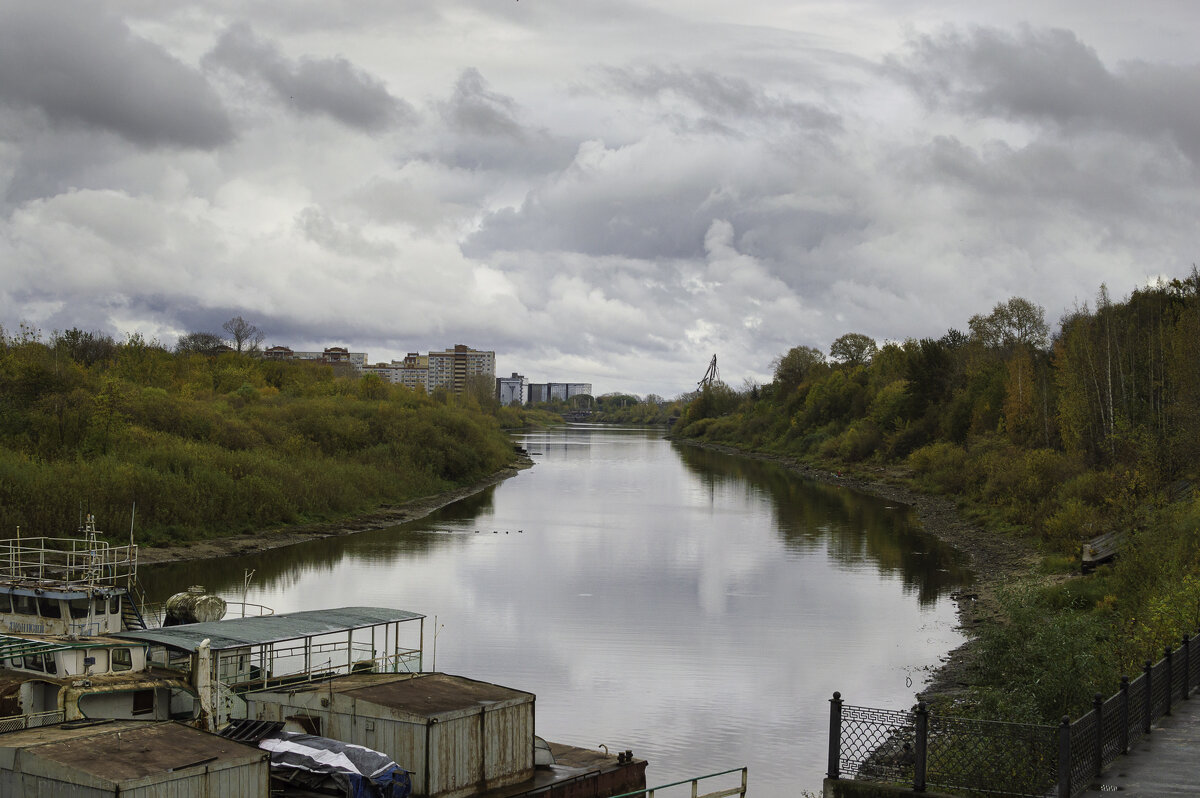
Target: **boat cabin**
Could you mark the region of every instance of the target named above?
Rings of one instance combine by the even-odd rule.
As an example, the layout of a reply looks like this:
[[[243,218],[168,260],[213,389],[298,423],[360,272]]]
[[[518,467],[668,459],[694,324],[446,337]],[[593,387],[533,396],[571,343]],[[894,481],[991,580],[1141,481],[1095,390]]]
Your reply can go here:
[[[198,710],[196,695],[183,674],[154,668],[149,662],[147,645],[109,637],[76,638],[0,635],[0,731],[25,725],[83,718],[137,718],[158,720],[195,718]]]
[[[53,589],[0,585],[0,633],[94,636],[120,631],[122,627],[122,595],[115,590]]]
[[[110,634],[131,626],[144,627],[144,622],[129,596],[129,589],[136,581],[137,545],[113,546],[99,538],[90,515],[78,538],[31,537],[0,540],[0,633],[91,636]]]

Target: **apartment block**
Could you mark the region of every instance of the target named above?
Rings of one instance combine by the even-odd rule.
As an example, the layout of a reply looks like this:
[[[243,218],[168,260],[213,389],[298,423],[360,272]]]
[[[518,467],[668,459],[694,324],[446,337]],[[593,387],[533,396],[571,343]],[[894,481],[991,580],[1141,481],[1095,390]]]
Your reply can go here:
[[[272,346],[263,351],[262,358],[272,360],[305,360],[331,364],[345,364],[357,372],[361,372],[367,364],[367,354],[362,352],[350,352],[344,347],[331,347],[319,352],[313,351],[297,351],[285,346]]]
[[[428,355],[428,363],[427,390],[431,392],[437,388],[443,387],[453,393],[464,393],[472,377],[486,377],[489,381],[495,378],[495,352],[475,350],[461,344],[439,352],[430,351]]]

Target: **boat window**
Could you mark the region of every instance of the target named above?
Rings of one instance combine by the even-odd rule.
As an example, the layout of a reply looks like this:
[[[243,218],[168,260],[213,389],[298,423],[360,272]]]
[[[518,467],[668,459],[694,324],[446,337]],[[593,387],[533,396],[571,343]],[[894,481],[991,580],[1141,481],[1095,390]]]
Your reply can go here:
[[[89,613],[89,609],[91,602],[86,598],[69,599],[68,604],[71,618],[76,619],[82,619],[87,617]]]
[[[12,603],[11,594],[3,591],[0,595],[0,613],[12,613]]]
[[[33,596],[17,594],[13,596],[15,606],[14,610],[16,614],[31,615],[36,615],[36,602]]]
[[[154,694],[152,690],[143,690],[133,693],[133,699],[132,714],[136,716],[153,712],[154,710]]]
[[[132,667],[132,661],[131,650],[127,648],[116,648],[111,650],[110,654],[111,660],[111,668],[113,672],[130,670]]]
[[[44,662],[44,668],[45,672],[52,675],[57,674],[57,665],[53,654],[43,654]]]
[[[115,595],[108,598],[108,614],[118,614],[120,611],[120,597]]]
[[[38,654],[30,654],[23,657],[23,667],[28,670],[39,671],[43,671],[42,655]]]
[[[43,597],[38,599],[38,606],[40,617],[49,618],[61,618],[61,609],[58,600]]]

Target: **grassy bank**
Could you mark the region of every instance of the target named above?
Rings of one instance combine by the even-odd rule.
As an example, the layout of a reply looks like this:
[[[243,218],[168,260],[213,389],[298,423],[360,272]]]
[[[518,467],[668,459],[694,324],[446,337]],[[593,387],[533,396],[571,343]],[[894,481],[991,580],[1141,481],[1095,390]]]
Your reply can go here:
[[[1084,306],[1066,315],[1052,336],[1041,309],[1017,298],[998,304],[991,314],[968,319],[966,332],[950,330],[941,338],[879,345],[865,335],[848,334],[834,343],[829,358],[812,347],[798,346],[776,359],[773,383],[736,391],[717,382],[696,394],[672,432],[680,438],[787,457],[828,471],[886,473],[918,492],[950,498],[969,523],[1036,553],[1038,563],[1000,592],[998,621],[980,627],[970,690],[952,709],[985,717],[1051,722],[1084,711],[1095,691],[1111,693],[1122,673],[1132,673],[1200,623],[1200,504],[1194,486],[1200,428],[1200,278],[1195,271],[1188,278],[1145,288],[1116,303],[1102,287],[1094,311]],[[1081,541],[1110,531],[1124,536],[1117,562],[1087,576],[1077,574]]]
[[[139,543],[157,545],[229,535],[280,525],[337,519],[471,484],[509,465],[515,453],[495,411],[470,398],[431,397],[369,377],[337,376],[329,365],[265,361],[243,354],[176,354],[134,337],[121,344],[78,330],[44,339],[30,330],[18,336],[0,335],[0,530],[11,536],[19,525],[23,534],[59,536],[75,530],[81,510],[92,512],[107,530],[127,529],[132,507],[137,507],[136,536]],[[505,417],[508,424],[525,425],[529,419]]]

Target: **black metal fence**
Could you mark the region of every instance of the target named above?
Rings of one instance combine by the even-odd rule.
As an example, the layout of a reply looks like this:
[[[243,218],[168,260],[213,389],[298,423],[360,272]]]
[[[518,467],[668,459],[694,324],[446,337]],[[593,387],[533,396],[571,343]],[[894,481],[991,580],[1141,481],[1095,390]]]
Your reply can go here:
[[[1080,793],[1141,734],[1149,734],[1154,720],[1171,713],[1173,702],[1187,700],[1200,681],[1199,636],[1184,636],[1180,648],[1168,649],[1157,663],[1146,661],[1142,674],[1132,680],[1122,676],[1119,690],[1107,699],[1097,693],[1091,710],[1073,722],[1065,716],[1059,726],[1005,723],[933,715],[923,702],[910,711],[892,711],[845,705],[836,691],[830,701],[829,778],[852,778],[911,785],[915,793],[931,788],[973,795],[1071,798]]]

